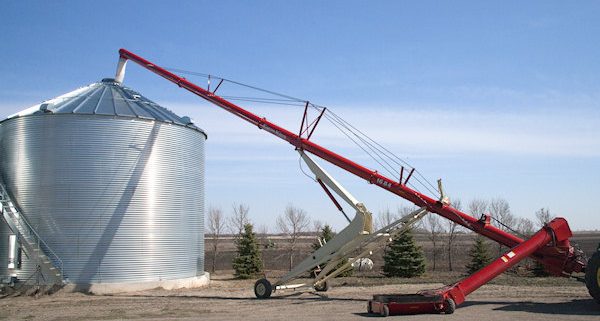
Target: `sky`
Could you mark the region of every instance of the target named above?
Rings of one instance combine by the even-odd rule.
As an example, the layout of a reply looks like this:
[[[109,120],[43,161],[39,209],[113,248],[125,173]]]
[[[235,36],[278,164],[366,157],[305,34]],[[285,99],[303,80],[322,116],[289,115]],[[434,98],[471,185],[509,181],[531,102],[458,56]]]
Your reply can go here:
[[[594,204],[600,190],[600,41],[600,4],[594,2],[565,3],[560,1],[504,1],[500,3],[414,1],[182,1],[175,4],[163,1],[34,1],[4,2],[0,6],[0,117],[4,117],[43,101],[115,74],[119,48],[125,48],[159,65],[216,75],[301,98],[326,106],[418,169],[431,183],[442,177],[449,198],[462,200],[502,198],[508,201],[515,216],[534,219],[534,212],[544,206],[557,216],[566,217],[574,230],[600,230],[600,212]],[[206,144],[206,204],[230,214],[234,203],[248,204],[252,223],[275,232],[275,220],[289,204],[304,209],[311,218],[342,228],[346,221],[316,184],[304,175],[292,146],[252,126],[130,62],[123,83],[180,115],[188,115],[209,135]],[[332,166],[322,165],[373,213],[410,205],[400,198]],[[326,121],[316,129],[313,140],[374,170],[380,168]],[[296,132],[300,125],[302,107],[237,103]],[[205,87],[206,78],[185,76]]]

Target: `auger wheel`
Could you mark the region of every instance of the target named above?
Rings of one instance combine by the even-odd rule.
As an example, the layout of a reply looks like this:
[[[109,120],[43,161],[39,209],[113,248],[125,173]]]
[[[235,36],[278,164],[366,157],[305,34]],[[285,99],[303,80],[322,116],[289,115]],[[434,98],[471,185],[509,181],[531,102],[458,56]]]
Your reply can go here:
[[[319,284],[314,286],[315,290],[318,292],[325,292],[329,290],[329,285],[327,281],[323,281],[325,282],[320,282]]]
[[[264,279],[261,279],[257,280],[254,286],[254,290],[255,296],[259,299],[266,299],[270,298],[273,289],[271,284],[268,280],[263,278]]]
[[[453,314],[456,308],[456,305],[454,300],[450,298],[449,298],[444,301],[444,307],[443,312],[446,314]]]
[[[587,261],[585,280],[586,286],[590,294],[596,301],[596,302],[600,304],[600,249]]]

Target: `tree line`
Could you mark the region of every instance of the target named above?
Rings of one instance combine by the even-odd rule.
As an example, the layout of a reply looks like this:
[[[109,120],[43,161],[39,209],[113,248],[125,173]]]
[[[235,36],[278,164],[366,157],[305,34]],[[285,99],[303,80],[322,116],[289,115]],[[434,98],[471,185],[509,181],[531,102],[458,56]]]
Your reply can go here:
[[[491,223],[496,227],[506,232],[518,235],[523,238],[527,238],[532,235],[544,225],[554,218],[548,208],[542,208],[536,211],[535,215],[536,221],[530,219],[525,217],[519,217],[512,213],[509,203],[505,199],[499,198],[494,198],[489,200],[481,199],[474,199],[469,202],[466,207],[466,213],[476,218],[480,218],[485,214],[490,214],[492,218]],[[452,254],[456,248],[454,243],[457,233],[471,232],[465,228],[452,221],[442,218],[438,215],[429,215],[422,221],[422,226],[433,246],[432,259],[432,270],[436,270],[440,255],[445,254],[447,260],[448,270],[453,271]],[[463,211],[463,205],[460,199],[452,202],[452,206],[458,210]],[[497,243],[496,247],[497,255],[501,255],[507,248]],[[483,236],[478,236],[475,242],[482,242]]]
[[[211,271],[214,272],[216,268],[216,263],[219,251],[219,245],[223,234],[227,231],[234,235],[236,245],[238,248],[238,254],[235,258],[246,256],[248,251],[254,253],[251,248],[258,245],[254,228],[249,219],[249,206],[242,204],[234,204],[232,207],[232,215],[226,217],[221,208],[210,207],[207,218],[207,232],[213,236],[213,241],[211,245],[212,254],[211,263]],[[310,218],[304,210],[290,204],[285,209],[283,213],[276,218],[276,226],[279,232],[287,236],[287,252],[289,269],[293,269],[297,245],[299,237],[310,230],[311,222]],[[323,225],[319,220],[312,221],[314,230],[319,231],[323,229]],[[259,226],[259,233],[263,235],[269,234],[267,226]],[[234,271],[236,265],[234,258]]]
[[[212,235],[211,250],[211,271],[215,272],[219,249],[219,245],[225,233],[233,234],[237,251],[232,263],[236,276],[242,278],[252,277],[263,270],[258,239],[249,218],[249,206],[242,204],[234,204],[230,215],[226,217],[222,209],[214,207],[209,208],[207,219],[207,232]],[[477,218],[484,214],[489,214],[493,217],[492,224],[505,231],[527,238],[552,219],[552,215],[548,209],[542,208],[535,213],[536,221],[514,215],[507,201],[501,198],[495,198],[490,200],[480,199],[473,199],[466,205],[466,212]],[[289,270],[294,266],[299,237],[309,232],[318,233],[318,237],[313,244],[313,249],[319,248],[321,240],[334,237],[330,226],[318,220],[311,220],[304,210],[290,204],[276,219],[276,230],[286,236],[286,253]],[[453,253],[456,247],[455,243],[457,235],[471,232],[451,220],[447,220],[435,214],[429,214],[415,228],[426,235],[432,245],[431,264],[433,272],[438,268],[444,256],[449,270],[454,271]],[[384,262],[383,271],[384,275],[405,277],[421,275],[425,270],[425,262],[422,249],[416,245],[410,232],[403,235],[384,247]],[[490,250],[481,236],[476,236],[469,254],[471,259],[466,268],[471,273],[490,263]],[[378,212],[374,220],[375,228],[381,228],[413,211],[415,207],[399,207],[395,213],[389,210]],[[461,200],[456,200],[451,203],[454,208],[463,211],[463,206]],[[268,234],[268,227],[263,225],[258,228],[258,232],[264,236]],[[505,249],[497,244],[496,250],[499,256]],[[263,240],[263,247],[269,248],[269,240]],[[543,273],[542,266],[535,266],[539,273]]]

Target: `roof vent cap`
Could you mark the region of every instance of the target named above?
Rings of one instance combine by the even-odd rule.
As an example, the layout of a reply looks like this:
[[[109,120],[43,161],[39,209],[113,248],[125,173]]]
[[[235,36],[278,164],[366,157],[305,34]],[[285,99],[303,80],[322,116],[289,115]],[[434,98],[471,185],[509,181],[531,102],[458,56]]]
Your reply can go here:
[[[184,116],[180,118],[182,119],[181,120],[184,124],[189,125],[193,125],[194,123],[192,119],[188,116]]]
[[[45,113],[51,113],[52,111],[48,109],[49,104],[47,103],[43,103],[39,106],[39,110]]]
[[[104,78],[100,81],[103,83],[115,83],[115,84],[117,83],[115,79],[113,78]]]

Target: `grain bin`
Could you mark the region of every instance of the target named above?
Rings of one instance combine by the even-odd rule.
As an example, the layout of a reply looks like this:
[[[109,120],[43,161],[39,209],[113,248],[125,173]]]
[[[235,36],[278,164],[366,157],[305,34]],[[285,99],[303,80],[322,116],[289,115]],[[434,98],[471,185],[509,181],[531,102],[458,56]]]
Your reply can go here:
[[[195,280],[204,275],[204,145],[207,135],[187,117],[180,117],[112,79],[103,80],[27,109],[0,122],[0,177],[10,196],[35,230],[62,261],[64,277],[68,283],[79,285],[98,284],[156,284],[167,281]],[[0,228],[0,275],[7,277],[7,256],[8,242],[6,222],[2,220]],[[21,256],[21,268],[14,270],[22,281],[36,270],[29,252]]]

